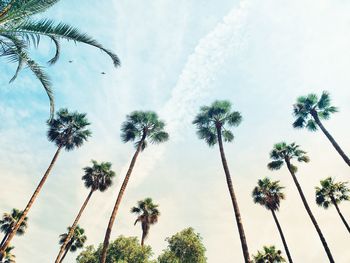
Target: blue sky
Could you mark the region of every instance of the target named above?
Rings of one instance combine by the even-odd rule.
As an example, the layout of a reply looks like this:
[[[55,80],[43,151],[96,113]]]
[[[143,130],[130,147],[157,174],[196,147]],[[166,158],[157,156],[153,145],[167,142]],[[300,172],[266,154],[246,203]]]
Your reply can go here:
[[[62,154],[53,172],[29,215],[30,220],[27,234],[14,240],[18,263],[51,262],[58,251],[58,237],[72,222],[82,202],[88,193],[81,182],[82,170],[93,159],[112,162],[117,178],[112,188],[104,194],[95,194],[79,225],[86,229],[89,245],[102,242],[107,222],[120,185],[133,152],[133,146],[120,142],[120,126],[128,113],[134,110],[156,110],[165,121],[172,140],[161,146],[151,146],[140,156],[115,224],[112,236],[125,235],[140,236],[140,228],[133,226],[134,218],[128,211],[138,200],[149,196],[159,203],[162,215],[158,224],[153,227],[148,241],[157,256],[166,246],[165,238],[186,227],[193,226],[203,237],[209,262],[242,262],[240,245],[217,148],[208,148],[204,142],[198,140],[191,122],[199,107],[210,103],[215,99],[228,99],[242,113],[244,120],[240,127],[234,129],[235,142],[225,145],[251,254],[267,243],[283,248],[271,215],[261,207],[253,204],[250,194],[258,179],[267,176],[280,180],[286,188],[286,198],[278,215],[295,262],[326,262],[325,254],[287,171],[270,172],[265,167],[273,144],[282,140],[295,141],[308,151],[312,162],[299,167],[298,177],[337,262],[349,262],[348,235],[335,210],[324,211],[314,204],[314,188],[320,180],[331,175],[340,180],[348,180],[348,168],[321,133],[293,130],[291,108],[297,96],[313,92],[320,93],[324,90],[331,92],[334,103],[341,111],[325,124],[346,152],[350,153],[350,140],[348,133],[350,66],[349,3],[344,1],[258,1],[254,0],[238,1],[174,1],[166,0],[144,1],[72,1],[63,0],[45,14],[45,16],[71,23],[92,35],[107,47],[115,50],[122,60],[122,67],[116,70],[107,56],[92,47],[63,43],[61,61],[47,69],[54,82],[57,109],[63,107],[87,113],[92,125],[93,137],[79,150]],[[23,208],[51,159],[56,148],[47,141],[45,120],[48,116],[48,99],[39,84],[26,69],[13,84],[7,84],[15,67],[1,59],[0,84],[0,144],[0,178],[4,185],[1,194],[0,211],[4,212],[14,207]],[[44,65],[53,52],[52,42],[43,41],[39,50],[33,50],[33,56]],[[340,206],[346,218],[350,217],[349,203]],[[74,262],[75,254],[67,258],[67,262]]]

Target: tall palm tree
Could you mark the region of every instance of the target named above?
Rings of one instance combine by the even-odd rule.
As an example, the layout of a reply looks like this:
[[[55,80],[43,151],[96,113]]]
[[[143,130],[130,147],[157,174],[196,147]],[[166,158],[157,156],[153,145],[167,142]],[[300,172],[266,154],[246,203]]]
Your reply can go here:
[[[56,118],[55,118],[48,122],[49,129],[47,134],[48,140],[55,143],[57,147],[57,149],[51,162],[45,173],[34,192],[24,210],[21,216],[13,228],[10,232],[7,239],[4,244],[0,248],[0,260],[6,249],[9,246],[10,242],[18,230],[20,226],[26,217],[30,209],[35,201],[48,177],[58,157],[61,150],[64,149],[67,151],[70,151],[83,145],[90,135],[91,137],[91,132],[87,128],[90,124],[87,119],[85,113],[70,112],[66,109],[62,109],[57,112]]]
[[[12,246],[8,246],[10,247],[6,247],[8,248],[6,249],[3,263],[16,263],[15,258],[16,258],[14,254],[12,254],[12,250],[15,248]]]
[[[296,128],[306,128],[311,131],[316,131],[318,127],[319,127],[329,140],[332,144],[336,150],[346,163],[350,166],[350,159],[344,152],[335,140],[327,130],[322,123],[321,120],[328,120],[332,114],[338,111],[337,107],[331,105],[331,101],[330,96],[328,92],[324,91],[319,99],[316,94],[310,94],[297,98],[297,102],[293,106],[296,119],[293,125]]]
[[[297,167],[290,162],[295,159],[299,162],[305,162],[305,163],[309,162],[309,158],[306,154],[306,152],[300,149],[300,146],[293,143],[289,144],[282,142],[274,145],[273,149],[270,153],[270,158],[273,160],[268,164],[268,168],[272,170],[279,170],[283,165],[285,163],[291,175],[296,186],[305,208],[317,232],[325,250],[330,262],[334,263],[334,260],[330,250],[321,230],[311,210],[305,197],[302,189],[296,177]]]
[[[85,173],[83,177],[84,183],[86,188],[90,189],[89,193],[77,215],[72,226],[68,229],[70,229],[68,233],[68,238],[63,242],[57,257],[55,263],[59,263],[62,256],[65,252],[67,247],[70,240],[73,235],[81,216],[87,205],[93,193],[98,190],[102,192],[109,188],[112,184],[112,179],[115,175],[115,172],[111,168],[112,164],[109,162],[105,162],[99,163],[92,159],[93,167],[86,167],[83,169]]]
[[[253,190],[252,195],[254,202],[263,206],[268,210],[271,211],[273,217],[277,227],[285,249],[289,262],[292,263],[293,261],[289,251],[289,249],[286,241],[281,227],[275,212],[279,210],[281,200],[285,199],[285,195],[282,191],[285,187],[280,186],[278,181],[271,181],[267,176],[266,178],[258,180],[258,184]]]
[[[197,129],[198,138],[205,140],[207,144],[211,147],[218,143],[220,151],[222,163],[226,177],[226,180],[232,203],[237,225],[239,232],[244,259],[246,263],[250,263],[250,258],[240,212],[237,200],[232,183],[231,177],[224,151],[223,141],[228,142],[233,141],[234,136],[230,129],[232,127],[236,127],[241,123],[242,117],[240,113],[236,111],[231,111],[231,102],[223,100],[225,101],[215,101],[209,106],[202,106],[199,113],[195,118],[193,122]]]
[[[62,257],[59,262],[61,263],[62,262],[69,251],[74,252],[78,249],[83,248],[84,244],[87,239],[86,235],[84,234],[85,230],[77,225],[74,230],[73,235],[69,238],[67,233],[61,234],[60,237],[59,244],[62,245],[67,241],[67,246],[65,247],[65,251]],[[69,233],[72,227],[67,227]]]
[[[321,187],[316,187],[316,203],[326,209],[333,205],[334,205],[337,211],[348,231],[350,234],[350,228],[347,222],[339,209],[338,204],[343,201],[349,201],[350,197],[349,195],[350,191],[347,185],[347,182],[335,182],[333,178],[329,177],[320,181]]]
[[[8,57],[10,61],[18,63],[16,72],[10,82],[16,78],[23,66],[27,66],[39,80],[44,88],[49,98],[51,107],[51,116],[53,115],[54,109],[54,99],[50,79],[43,70],[41,66],[30,57],[29,52],[30,46],[38,47],[41,37],[47,37],[52,40],[56,48],[55,55],[47,63],[54,64],[59,59],[61,51],[60,40],[65,40],[84,43],[95,47],[101,50],[111,57],[113,62],[116,67],[120,65],[119,57],[111,51],[105,48],[94,39],[86,34],[81,32],[76,28],[62,22],[56,23],[49,19],[35,19],[34,16],[45,11],[58,2],[60,0],[0,0],[0,57]]]
[[[13,208],[15,209],[12,209],[11,213],[5,213],[4,212],[3,217],[0,221],[0,231],[4,233],[4,236],[0,244],[0,246],[2,246],[8,237],[9,233],[10,233],[14,226],[21,216],[22,212],[17,209]],[[17,231],[16,235],[23,235],[28,226],[28,222],[27,224],[28,219],[29,218],[25,217]]]
[[[150,226],[158,222],[158,218],[160,215],[160,213],[158,209],[158,205],[154,204],[152,199],[151,198],[147,198],[141,201],[138,201],[137,206],[133,207],[132,206],[131,212],[137,214],[138,216],[134,224],[135,225],[139,222],[141,223],[142,231],[141,246],[143,246],[144,242],[148,235],[149,234]]]
[[[106,230],[101,257],[101,263],[106,263],[107,250],[109,243],[110,236],[112,229],[117,213],[120,204],[138,156],[140,152],[144,150],[149,142],[153,144],[158,144],[167,141],[169,137],[168,133],[164,131],[165,125],[164,121],[159,120],[158,116],[155,112],[149,111],[135,111],[128,115],[127,119],[122,125],[121,131],[122,131],[121,137],[123,142],[135,142],[136,149],[121,187]]]
[[[263,249],[263,251],[258,251],[256,255],[253,255],[254,263],[279,263],[286,262],[284,258],[282,257],[282,253],[281,251],[276,249],[275,246],[264,246]]]

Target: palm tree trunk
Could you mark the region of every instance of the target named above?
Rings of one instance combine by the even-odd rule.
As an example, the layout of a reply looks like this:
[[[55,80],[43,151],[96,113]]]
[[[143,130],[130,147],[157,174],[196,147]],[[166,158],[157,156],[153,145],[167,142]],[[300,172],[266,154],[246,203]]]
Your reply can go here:
[[[0,244],[0,247],[3,245],[7,238],[9,234],[10,233],[6,233],[2,240]]]
[[[136,150],[132,159],[125,177],[119,192],[118,195],[116,202],[111,215],[108,226],[106,230],[103,246],[100,262],[101,263],[106,263],[107,251],[109,243],[109,241],[112,229],[117,213],[120,204],[124,193],[126,188],[136,161],[146,137],[146,133],[144,133]]]
[[[289,171],[292,176],[294,182],[296,186],[303,203],[306,210],[317,232],[322,243],[326,253],[330,262],[330,263],[334,263],[334,260],[330,250],[321,230],[309,206],[303,192],[294,172],[288,159],[285,159]]]
[[[332,144],[336,150],[343,159],[347,164],[349,167],[350,165],[350,160],[349,158],[344,152],[335,140],[331,135],[326,129],[323,125],[319,118],[317,114],[317,112],[313,112],[311,113],[315,121],[322,131],[326,136]]]
[[[290,254],[289,249],[284,236],[283,232],[276,215],[274,210],[271,210],[273,217],[278,229],[280,235],[286,252],[288,259],[289,263],[292,263],[293,261]]]
[[[218,138],[219,146],[222,162],[226,177],[227,184],[231,198],[231,199],[233,206],[237,225],[240,237],[245,263],[251,263],[248,248],[244,231],[241,217],[239,209],[238,204],[233,187],[231,177],[226,159],[224,151],[221,132],[221,128],[217,126],[217,134]]]
[[[60,259],[66,248],[70,240],[74,233],[76,227],[80,218],[88,203],[94,191],[95,190],[91,190],[88,195],[81,208],[75,220],[68,233],[67,237],[65,241],[61,247],[58,255],[55,261],[55,263],[59,263],[60,261]]]
[[[347,222],[341,212],[337,204],[333,199],[332,202],[334,205],[338,213],[341,218],[341,219],[346,227],[349,233],[350,233],[350,228]]]
[[[67,254],[69,250],[68,246],[65,250],[65,251],[62,257],[59,262],[59,263],[63,262],[63,261]]]
[[[4,244],[1,246],[0,251],[0,255],[4,254],[7,247],[9,246],[10,242],[16,233],[21,224],[27,215],[29,211],[40,192],[52,169],[55,163],[62,148],[63,147],[58,147],[58,148],[50,164],[41,180],[33,194],[28,203],[21,216],[13,228],[10,232],[8,237]]]

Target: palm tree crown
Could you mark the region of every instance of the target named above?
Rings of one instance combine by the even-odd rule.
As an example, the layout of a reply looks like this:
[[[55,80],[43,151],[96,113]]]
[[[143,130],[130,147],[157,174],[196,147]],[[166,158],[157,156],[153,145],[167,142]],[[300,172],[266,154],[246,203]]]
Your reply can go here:
[[[64,147],[68,151],[72,150],[79,147],[91,136],[91,132],[87,128],[90,124],[87,119],[85,113],[70,112],[66,109],[60,109],[56,114],[55,118],[48,122],[49,129],[47,134],[48,140],[55,143],[59,147]]]
[[[333,178],[329,177],[324,180],[320,180],[321,187],[316,187],[316,203],[326,209],[330,206],[335,204],[339,204],[342,201],[347,201],[349,200],[349,196],[350,190],[347,185],[347,182],[335,182]]]
[[[328,92],[324,91],[319,99],[316,94],[309,94],[306,96],[302,96],[298,98],[296,104],[293,105],[293,111],[296,118],[295,122],[293,123],[293,127],[298,128],[306,128],[311,131],[317,131],[317,124],[313,118],[315,115],[320,119],[326,120],[329,119],[331,114],[338,111],[337,107],[331,106],[331,101],[330,96]]]
[[[103,162],[99,163],[94,160],[92,160],[93,166],[91,167],[87,167],[83,168],[84,172],[85,172],[83,178],[85,187],[89,188],[93,191],[94,191],[98,190],[102,192],[112,185],[112,179],[115,175],[115,173],[111,168],[112,164],[109,162]]]
[[[217,143],[218,139],[218,132],[220,132],[225,142],[230,142],[234,139],[234,135],[228,128],[237,126],[242,122],[242,117],[240,113],[236,111],[231,111],[232,106],[230,102],[224,100],[222,101],[215,101],[209,106],[203,106],[200,108],[200,112],[195,118],[193,122],[197,128],[197,133],[200,139],[204,139],[209,146],[213,146]]]
[[[59,59],[61,51],[60,42],[61,39],[84,43],[98,48],[110,56],[115,66],[119,66],[120,62],[118,56],[111,51],[105,48],[99,43],[91,37],[84,33],[82,33],[76,28],[64,23],[55,23],[54,21],[47,19],[36,20],[31,17],[45,11],[58,2],[59,0],[4,0],[0,0],[0,57],[7,57],[10,61],[18,63],[16,71],[11,81],[15,79],[23,66],[27,66],[39,80],[43,86],[50,100],[51,112],[52,117],[54,110],[54,102],[53,93],[51,87],[51,82],[49,78],[43,70],[29,55],[29,50],[30,46],[38,47],[41,37],[45,36],[52,40],[56,49],[54,56],[49,60],[49,64],[53,64]]]
[[[253,256],[254,260],[254,263],[275,263],[286,262],[286,260],[282,257],[282,253],[281,251],[276,249],[275,246],[264,246],[263,249],[263,251],[258,251],[256,255]]]
[[[77,249],[82,248],[83,248],[84,244],[87,239],[86,235],[84,234],[85,232],[85,230],[78,225],[75,229],[74,232],[74,234],[68,244],[70,245],[66,248],[69,249],[71,252],[75,252]],[[70,228],[69,226],[68,228],[68,232],[60,235],[59,244],[62,245],[65,241],[67,237],[67,233],[69,232]]]
[[[0,230],[6,234],[9,233],[22,214],[18,209],[12,209],[12,212],[10,213],[4,213],[3,216],[2,220],[0,220]],[[27,220],[29,219],[26,216],[25,218],[22,222],[16,233],[18,235],[23,235],[28,226]]]
[[[254,202],[259,204],[265,207],[266,209],[275,211],[279,209],[280,203],[280,201],[284,199],[285,197],[284,193],[280,192],[285,188],[279,185],[279,181],[271,181],[270,178],[266,177],[266,178],[258,180],[258,186],[256,186],[253,190],[252,195]]]
[[[283,165],[285,161],[291,165],[291,168],[295,173],[297,169],[298,168],[294,165],[289,163],[293,159],[295,159],[299,162],[309,162],[309,157],[307,156],[305,151],[301,150],[299,145],[297,145],[294,143],[288,144],[285,142],[281,142],[274,145],[273,149],[270,153],[270,158],[273,160],[269,163],[268,164],[268,168],[272,170],[279,170]]]
[[[121,132],[122,131],[121,137],[123,142],[128,142],[130,141],[135,142],[136,149],[141,143],[141,148],[142,150],[146,148],[148,139],[152,144],[158,144],[167,141],[169,137],[168,133],[164,131],[165,123],[161,120],[159,120],[158,116],[155,112],[151,111],[135,111],[125,117],[128,119],[122,124]]]

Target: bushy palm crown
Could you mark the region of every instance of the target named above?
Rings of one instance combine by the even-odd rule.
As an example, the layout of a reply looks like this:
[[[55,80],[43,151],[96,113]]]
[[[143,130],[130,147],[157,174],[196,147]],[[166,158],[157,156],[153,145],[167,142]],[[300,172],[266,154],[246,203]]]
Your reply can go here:
[[[82,33],[76,28],[64,23],[55,23],[54,21],[47,19],[36,20],[32,19],[33,16],[45,11],[58,2],[60,0],[0,0],[0,57],[6,57],[12,62],[18,62],[17,69],[11,81],[15,79],[23,66],[27,66],[41,82],[50,100],[51,110],[51,116],[54,110],[54,102],[50,79],[43,70],[29,55],[29,50],[30,46],[38,47],[41,37],[45,36],[52,40],[56,49],[54,56],[47,62],[52,65],[59,59],[61,51],[60,44],[60,39],[70,40],[77,42],[81,42],[98,48],[107,54],[111,57],[115,66],[120,64],[119,57],[109,50],[105,48],[99,43],[91,37],[84,33]]]
[[[68,151],[72,150],[79,147],[91,136],[91,132],[87,128],[90,124],[87,119],[85,113],[70,112],[66,109],[60,109],[56,114],[55,118],[48,122],[49,129],[47,135],[49,140],[55,143],[59,147],[64,147]]]
[[[259,204],[265,207],[266,209],[276,211],[274,210],[278,210],[280,205],[280,201],[284,199],[285,197],[284,193],[280,192],[285,188],[279,185],[279,181],[271,181],[270,178],[266,177],[266,178],[258,180],[258,186],[256,186],[253,190],[252,195],[254,202]]]
[[[321,187],[316,187],[316,203],[320,206],[324,207],[326,209],[330,206],[334,204],[335,201],[336,205],[342,201],[346,201],[350,199],[349,195],[350,191],[349,187],[347,186],[347,182],[335,182],[333,178],[329,177],[324,180],[320,180]]]
[[[254,262],[255,263],[275,263],[286,262],[286,260],[282,257],[282,253],[281,251],[276,249],[275,246],[268,246],[270,247],[264,246],[263,249],[263,251],[258,251],[258,253],[257,254],[253,256]]]
[[[293,111],[296,118],[295,122],[293,123],[293,127],[298,128],[306,128],[311,131],[317,131],[317,125],[314,119],[313,120],[313,115],[317,116],[321,119],[325,120],[329,119],[331,114],[337,112],[337,108],[330,105],[331,101],[330,96],[328,92],[324,91],[319,99],[316,94],[310,94],[306,96],[302,96],[298,98],[296,104],[293,105]]]
[[[13,255],[11,251],[15,248],[12,246],[8,246],[10,247],[7,247],[5,252],[4,259],[3,263],[14,263],[16,262],[15,259],[16,258],[14,254]]]
[[[217,143],[218,139],[217,135],[219,131],[226,142],[231,142],[234,138],[234,134],[227,128],[237,126],[242,122],[242,117],[240,113],[236,111],[231,111],[232,106],[229,101],[221,100],[223,101],[215,101],[209,106],[203,106],[200,108],[200,112],[194,119],[193,123],[197,128],[197,134],[200,139],[204,139],[209,146],[213,146]]]
[[[150,198],[146,198],[145,200],[139,201],[136,207],[132,207],[131,212],[137,214],[138,216],[136,222],[135,220],[135,225],[137,222],[141,222],[141,224],[146,224],[146,231],[145,235],[147,236],[148,232],[148,228],[149,226],[158,222],[158,218],[160,215],[160,213],[158,209],[158,205],[154,204],[152,199]]]
[[[159,120],[158,116],[155,112],[149,111],[134,111],[126,117],[127,120],[122,124],[121,135],[122,141],[126,143],[130,141],[135,142],[135,147],[138,147],[142,141],[141,149],[143,150],[146,148],[148,140],[153,144],[158,144],[167,141],[169,137],[168,133],[164,131],[165,123],[161,120]]]
[[[68,244],[69,245],[69,249],[71,252],[75,252],[77,249],[82,248],[83,248],[84,244],[87,239],[86,235],[84,234],[85,232],[85,230],[78,225],[75,229],[72,237]],[[62,245],[65,241],[68,235],[67,233],[70,231],[70,227],[68,227],[68,232],[60,235],[59,238],[60,236],[59,244]]]
[[[88,188],[89,188],[93,191],[98,190],[102,192],[112,185],[112,179],[115,175],[115,172],[111,170],[112,163],[108,162],[103,162],[99,163],[94,160],[92,160],[92,166],[83,168],[84,172],[84,176],[82,178],[84,181],[84,185]]]
[[[4,232],[5,234],[10,232],[12,228],[21,216],[23,214],[17,209],[12,209],[12,212],[10,213],[5,213],[4,212],[3,217],[0,221],[0,228],[1,232]],[[23,235],[28,226],[27,222],[28,220],[28,218],[26,216],[25,218],[22,222],[16,233],[18,235]]]
[[[272,170],[278,170],[283,166],[284,162],[289,162],[293,159],[295,159],[299,162],[309,162],[309,157],[307,156],[305,151],[301,150],[299,145],[297,145],[294,143],[288,144],[284,142],[281,142],[274,145],[273,149],[270,153],[270,158],[273,160],[269,163],[268,164],[268,168]],[[295,172],[297,171],[297,167],[295,165],[291,164],[291,169]]]

